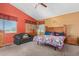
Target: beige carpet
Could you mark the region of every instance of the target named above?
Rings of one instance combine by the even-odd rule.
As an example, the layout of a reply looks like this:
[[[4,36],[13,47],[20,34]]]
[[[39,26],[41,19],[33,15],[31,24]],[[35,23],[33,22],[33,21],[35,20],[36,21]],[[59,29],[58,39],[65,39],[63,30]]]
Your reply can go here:
[[[28,42],[30,43],[26,43],[21,45],[14,45],[8,46],[1,48],[0,49],[0,56],[65,56],[63,55],[68,56],[72,56],[77,55],[78,57],[79,53],[79,46],[69,45],[65,44],[65,46],[63,50],[61,51],[56,50],[55,52],[54,48],[48,46],[38,45],[34,42]]]

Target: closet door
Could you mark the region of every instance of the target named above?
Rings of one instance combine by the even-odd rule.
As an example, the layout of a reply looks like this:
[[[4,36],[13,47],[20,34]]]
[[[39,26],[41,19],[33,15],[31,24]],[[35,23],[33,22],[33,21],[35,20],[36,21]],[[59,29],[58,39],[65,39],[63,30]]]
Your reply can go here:
[[[2,19],[0,19],[0,47],[4,46],[3,45],[4,35],[4,20]]]

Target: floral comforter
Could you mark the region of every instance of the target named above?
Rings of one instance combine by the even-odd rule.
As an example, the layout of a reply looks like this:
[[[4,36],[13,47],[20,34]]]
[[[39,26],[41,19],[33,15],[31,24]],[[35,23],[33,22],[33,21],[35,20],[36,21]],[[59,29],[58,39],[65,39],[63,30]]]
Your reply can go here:
[[[63,47],[64,43],[65,36],[59,36],[47,35],[42,35],[44,36],[37,35],[39,36],[36,36],[32,39],[35,41],[40,43],[41,44],[49,44],[54,46],[60,49]]]

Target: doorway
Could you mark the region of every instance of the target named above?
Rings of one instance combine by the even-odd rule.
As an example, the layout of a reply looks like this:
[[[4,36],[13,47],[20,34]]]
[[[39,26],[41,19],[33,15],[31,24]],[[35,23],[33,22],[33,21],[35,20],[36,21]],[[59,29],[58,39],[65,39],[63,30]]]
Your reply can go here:
[[[14,33],[18,32],[17,31],[17,25],[16,21],[5,19],[0,19],[0,46],[3,46],[11,44],[13,42],[13,38],[12,40]]]

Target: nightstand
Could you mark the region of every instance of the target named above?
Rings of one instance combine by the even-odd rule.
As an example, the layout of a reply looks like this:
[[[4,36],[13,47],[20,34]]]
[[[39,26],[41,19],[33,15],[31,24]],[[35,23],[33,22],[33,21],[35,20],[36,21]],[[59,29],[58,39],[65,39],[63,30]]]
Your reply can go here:
[[[69,44],[77,45],[77,38],[70,36],[68,38],[67,36],[66,43]]]

